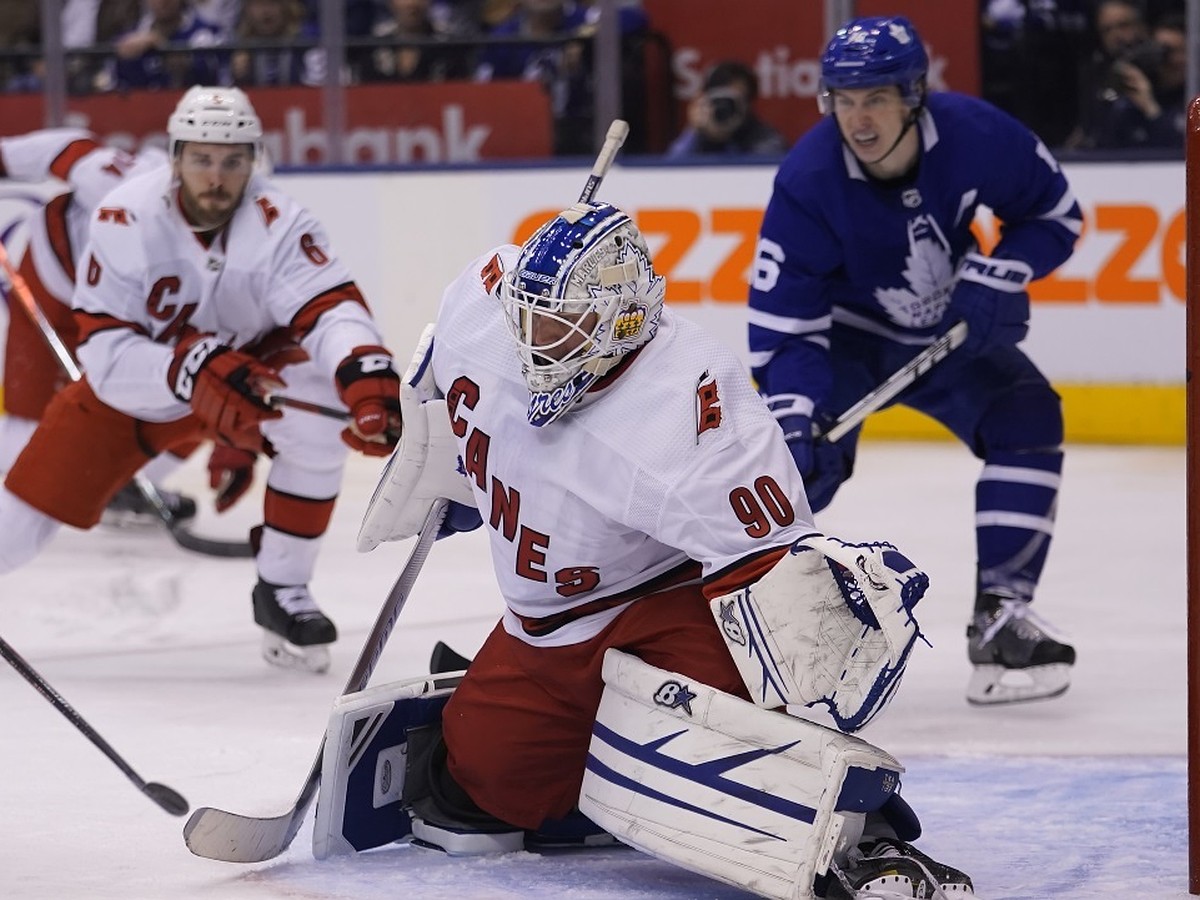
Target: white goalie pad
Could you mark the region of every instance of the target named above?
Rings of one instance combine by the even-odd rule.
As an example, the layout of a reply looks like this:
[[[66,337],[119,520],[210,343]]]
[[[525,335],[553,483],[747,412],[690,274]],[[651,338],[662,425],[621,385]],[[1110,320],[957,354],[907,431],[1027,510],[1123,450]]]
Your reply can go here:
[[[387,684],[342,696],[335,702],[329,720],[323,752],[320,789],[313,835],[313,854],[316,859],[359,852],[404,839],[411,834],[411,821],[401,801],[407,757],[407,730],[440,721],[441,711],[463,673],[452,673]]]
[[[826,706],[840,730],[851,732],[862,728],[887,704],[898,684],[920,631],[910,610],[927,589],[928,577],[888,543],[852,544],[814,533],[796,542],[774,568],[757,582],[737,592],[717,598],[709,604],[755,704],[770,708],[789,705]]]
[[[417,534],[432,504],[442,497],[473,508],[475,502],[473,493],[459,462],[458,451],[444,399],[437,397],[430,364],[434,337],[434,325],[427,325],[403,379],[400,396],[403,430],[401,440],[389,458],[369,502],[358,534],[357,547],[359,552],[371,551],[381,542],[403,540]]]
[[[623,842],[687,869],[772,899],[812,900],[815,884],[824,887],[832,860],[842,865],[861,835],[866,813],[881,807],[897,788],[903,768],[892,756],[865,741],[786,714],[763,709],[679,675],[649,665],[612,648],[606,652],[603,667],[605,686],[595,723],[580,798],[580,811]]]

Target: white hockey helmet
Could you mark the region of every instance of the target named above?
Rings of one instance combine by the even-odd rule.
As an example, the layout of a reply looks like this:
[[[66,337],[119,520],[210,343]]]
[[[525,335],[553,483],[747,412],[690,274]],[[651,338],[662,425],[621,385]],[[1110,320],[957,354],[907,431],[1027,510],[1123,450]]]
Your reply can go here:
[[[182,97],[168,120],[169,153],[173,160],[183,142],[195,142],[219,144],[251,144],[256,157],[261,156],[262,123],[245,93],[237,87],[193,86]]]
[[[525,380],[531,394],[528,419],[535,427],[549,424],[569,409],[599,379],[656,334],[665,294],[665,279],[655,273],[647,245],[629,215],[607,203],[579,203],[547,222],[525,243],[513,271],[506,272],[499,289],[511,334],[515,338]]]

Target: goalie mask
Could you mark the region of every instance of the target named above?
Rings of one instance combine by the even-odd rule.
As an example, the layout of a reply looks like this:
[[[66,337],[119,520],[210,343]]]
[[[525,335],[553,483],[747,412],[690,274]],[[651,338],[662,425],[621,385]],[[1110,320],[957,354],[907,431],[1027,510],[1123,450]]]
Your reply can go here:
[[[905,103],[914,110],[924,103],[929,60],[921,38],[908,19],[900,16],[858,18],[851,21],[838,30],[827,45],[821,59],[821,83],[818,95],[819,108],[824,115],[832,112],[832,91],[871,88],[896,84]]]
[[[524,377],[531,394],[528,420],[539,427],[554,421],[576,403],[594,383],[655,335],[665,294],[665,279],[654,272],[646,243],[628,215],[607,203],[580,203],[559,214],[526,242],[513,269],[505,274],[499,290],[509,328],[515,339]]]

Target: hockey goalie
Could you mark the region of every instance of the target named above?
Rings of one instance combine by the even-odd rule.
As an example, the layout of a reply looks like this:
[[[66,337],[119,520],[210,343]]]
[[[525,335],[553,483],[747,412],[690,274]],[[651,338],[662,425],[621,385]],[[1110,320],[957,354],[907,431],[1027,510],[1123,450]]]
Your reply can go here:
[[[628,214],[606,203],[581,201],[549,221],[523,246],[498,246],[477,259],[450,285],[407,373],[401,396],[404,435],[384,471],[359,531],[359,549],[412,537],[437,499],[453,500],[442,533],[484,525],[505,610],[465,672],[429,676],[344,696],[331,714],[313,848],[318,858],[406,839],[453,854],[497,853],[546,844],[617,840],[705,876],[772,898],[971,896],[970,878],[914,849],[918,820],[898,793],[903,766],[887,752],[853,735],[889,703],[920,634],[913,610],[928,586],[927,576],[890,543],[849,543],[818,532],[782,434],[731,350],[663,305],[665,280],[655,272],[646,243]]]

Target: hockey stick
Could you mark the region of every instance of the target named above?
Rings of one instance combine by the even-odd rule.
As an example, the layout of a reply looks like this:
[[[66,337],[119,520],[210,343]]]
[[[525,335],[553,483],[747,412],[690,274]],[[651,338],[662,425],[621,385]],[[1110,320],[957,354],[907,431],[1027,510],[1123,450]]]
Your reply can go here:
[[[189,851],[198,856],[221,861],[249,863],[269,860],[281,854],[291,845],[319,788],[325,740],[324,735],[303,787],[291,809],[276,817],[251,817],[208,807],[196,809],[182,831]],[[431,506],[403,569],[387,597],[368,636],[343,692],[348,694],[365,688],[442,524],[447,508],[446,500],[438,500]]]
[[[145,475],[139,472],[132,477],[136,487],[161,520],[176,543],[183,548],[207,555],[232,558],[248,558],[254,555],[251,545],[247,542],[218,540],[200,537],[190,532],[166,505],[159,491]],[[72,382],[80,381],[84,375],[77,362],[33,296],[25,280],[13,266],[2,242],[0,242],[0,266],[4,271],[19,304],[37,327],[61,366]]]
[[[23,659],[12,646],[0,637],[0,655],[60,712],[119,768],[139,790],[171,815],[182,816],[188,812],[189,804],[178,792],[160,783],[145,781],[80,714]]]
[[[967,323],[960,321],[934,342],[843,413],[828,431],[818,436],[819,440],[835,442],[859,425],[872,413],[879,409],[941,361],[962,344],[967,335]]]
[[[584,188],[579,198],[579,203],[590,203],[594,198],[600,185],[629,133],[629,127],[626,121],[619,119],[614,119],[606,134],[605,140],[599,152]]]
[[[265,397],[265,403],[274,408],[292,408],[347,422],[352,419],[348,410],[336,408],[297,398],[275,394],[270,394]]]

